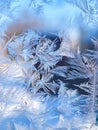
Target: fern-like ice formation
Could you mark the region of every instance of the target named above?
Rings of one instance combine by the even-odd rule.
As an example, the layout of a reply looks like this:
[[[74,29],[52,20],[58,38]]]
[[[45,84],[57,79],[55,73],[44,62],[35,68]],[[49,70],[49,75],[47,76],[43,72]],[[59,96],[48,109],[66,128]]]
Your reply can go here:
[[[69,130],[98,130],[96,123],[96,119],[98,115],[98,57],[98,39],[96,35],[97,30],[96,30],[98,18],[97,17],[97,1],[92,2],[91,0],[60,0],[23,0],[25,1],[19,0],[12,1],[6,0],[6,5],[1,0],[0,5],[1,12],[0,13],[0,80],[0,130],[46,130],[50,129],[52,130],[56,129]],[[90,48],[85,45],[81,45],[87,40],[90,41],[92,45],[93,49]]]

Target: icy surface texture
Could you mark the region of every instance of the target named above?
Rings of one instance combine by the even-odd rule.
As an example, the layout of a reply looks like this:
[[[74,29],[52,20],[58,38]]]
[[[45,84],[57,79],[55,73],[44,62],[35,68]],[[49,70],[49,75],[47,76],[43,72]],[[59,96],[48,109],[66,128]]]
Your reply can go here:
[[[98,4],[97,0],[4,0],[0,0],[0,130],[98,130],[96,119],[98,116],[98,49]]]

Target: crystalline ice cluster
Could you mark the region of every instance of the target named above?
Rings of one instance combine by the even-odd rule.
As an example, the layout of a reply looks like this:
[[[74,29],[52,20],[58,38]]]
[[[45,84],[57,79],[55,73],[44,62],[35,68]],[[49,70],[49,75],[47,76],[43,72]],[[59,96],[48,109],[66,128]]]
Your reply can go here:
[[[98,4],[97,0],[30,0],[4,0],[0,2],[0,130],[98,130],[97,122],[98,114],[98,46],[98,29]]]

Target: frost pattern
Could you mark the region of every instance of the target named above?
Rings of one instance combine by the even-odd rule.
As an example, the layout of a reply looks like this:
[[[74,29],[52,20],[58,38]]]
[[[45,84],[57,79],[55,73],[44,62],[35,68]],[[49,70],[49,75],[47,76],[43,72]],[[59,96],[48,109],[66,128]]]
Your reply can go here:
[[[93,33],[90,34],[89,32],[93,31],[97,25],[98,18],[97,17],[97,0],[93,1],[93,4],[91,0],[61,0],[61,2],[58,0],[23,0],[25,1],[19,0],[12,1],[6,0],[6,6],[1,6],[0,19],[0,25],[1,29],[0,34],[0,129],[5,130],[53,130],[57,129],[68,130],[98,130],[98,126],[96,124],[96,120],[98,109],[98,42],[98,38],[93,35]],[[89,39],[93,46],[93,49],[86,48],[83,52],[81,49],[81,42],[80,42],[82,38]],[[79,83],[77,84],[78,80],[83,79],[87,82]],[[55,37],[55,39],[49,38],[48,34]],[[74,86],[68,87],[69,82],[72,86],[71,81]],[[4,3],[0,1],[0,5],[4,5]],[[22,12],[25,11],[25,14]]]

